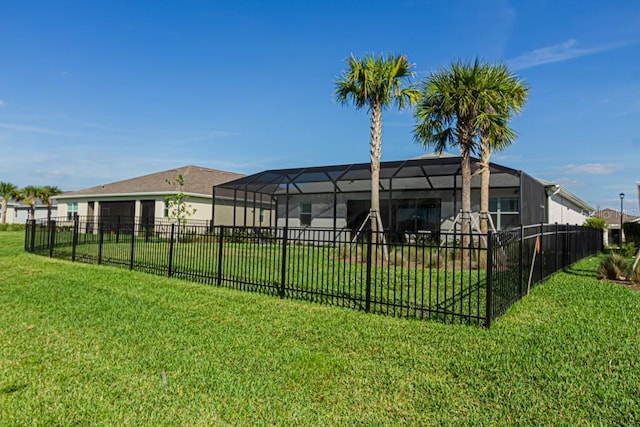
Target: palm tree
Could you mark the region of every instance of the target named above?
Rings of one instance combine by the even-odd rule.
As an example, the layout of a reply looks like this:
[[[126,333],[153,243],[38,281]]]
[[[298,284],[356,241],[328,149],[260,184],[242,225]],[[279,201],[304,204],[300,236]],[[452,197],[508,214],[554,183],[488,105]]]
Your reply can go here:
[[[506,125],[512,116],[520,114],[527,100],[529,88],[516,75],[509,72],[505,64],[490,65],[486,77],[501,95],[500,110],[494,110],[495,106],[490,106],[488,113],[498,115],[499,119],[494,127],[480,130],[480,140],[481,160],[478,165],[481,177],[480,218],[480,231],[485,235],[488,231],[490,165],[490,157],[493,151],[501,151],[513,143],[517,134]]]
[[[489,135],[507,135],[510,131],[506,125],[506,118],[498,113],[503,111],[504,95],[499,85],[493,80],[490,66],[476,59],[473,63],[454,62],[447,68],[431,74],[423,83],[423,95],[417,106],[415,114],[417,123],[414,129],[414,138],[417,142],[441,152],[448,147],[458,147],[461,155],[462,194],[461,231],[465,235],[463,247],[468,241],[468,235],[471,231],[471,155],[480,149],[479,137],[481,129]]]
[[[40,187],[30,185],[25,187],[20,190],[18,198],[22,200],[26,204],[30,206],[30,220],[35,220],[35,215],[36,203],[42,191]]]
[[[56,195],[63,193],[58,187],[54,186],[45,186],[40,188],[40,192],[38,197],[47,208],[47,222],[51,222],[51,211],[53,202],[52,197]]]
[[[8,202],[16,196],[18,189],[14,184],[7,182],[0,182],[0,197],[2,217],[2,224],[6,224],[7,218]]]
[[[413,67],[404,55],[375,56],[367,53],[364,58],[359,59],[352,55],[346,61],[347,67],[335,83],[335,97],[338,102],[344,105],[351,101],[358,110],[367,108],[371,114],[370,137],[371,183],[371,212],[370,225],[375,239],[380,211],[379,186],[382,135],[382,111],[393,103],[400,109],[414,105],[419,98],[420,92],[411,82],[405,86],[404,82],[414,76]]]

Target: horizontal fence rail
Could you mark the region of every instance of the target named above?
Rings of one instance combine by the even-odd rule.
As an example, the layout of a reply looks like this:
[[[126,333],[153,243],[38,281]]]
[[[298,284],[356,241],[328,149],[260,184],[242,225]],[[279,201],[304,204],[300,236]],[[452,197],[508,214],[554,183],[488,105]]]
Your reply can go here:
[[[162,219],[102,218],[98,221],[91,217],[77,217],[70,220],[63,218],[29,221],[25,233],[25,251],[73,261],[115,266],[230,288],[351,308],[387,315],[490,326],[492,321],[506,311],[508,307],[528,293],[531,287],[580,259],[598,253],[602,247],[601,231],[577,226],[543,224],[483,235],[458,233],[416,234],[308,228],[278,227],[248,227],[212,226],[205,222],[176,223]]]

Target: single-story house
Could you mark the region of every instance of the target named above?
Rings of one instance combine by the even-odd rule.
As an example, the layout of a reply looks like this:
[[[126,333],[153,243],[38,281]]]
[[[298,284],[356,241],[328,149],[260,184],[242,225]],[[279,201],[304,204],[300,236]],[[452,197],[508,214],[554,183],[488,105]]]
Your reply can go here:
[[[357,230],[366,220],[370,210],[370,163],[269,170],[216,185],[213,192],[232,191],[236,194],[247,194],[246,201],[253,192],[270,199],[276,213],[277,226],[321,228],[340,230]],[[406,160],[381,162],[380,179],[380,214],[385,230],[401,233],[427,231],[434,233],[453,229],[458,223],[456,219],[461,207],[461,157],[446,153],[428,155]],[[497,230],[517,226],[543,223],[582,224],[595,209],[559,184],[534,178],[522,171],[490,163],[490,215]],[[480,177],[475,175],[472,179],[472,212],[478,212],[480,200]],[[478,170],[478,159],[472,159],[472,173]],[[240,225],[246,222],[239,215],[234,221]]]
[[[30,218],[30,214],[31,206],[21,201],[10,200],[7,205],[6,224],[25,224]],[[37,220],[46,219],[48,214],[47,210],[47,206],[37,199],[35,209],[35,219]],[[51,209],[51,216],[54,217],[57,215],[57,204],[54,200]]]
[[[597,210],[594,216],[602,219],[605,221],[606,231],[604,241],[604,245],[616,246],[620,246],[620,234],[622,231],[622,243],[625,242],[624,230],[621,231],[621,214],[619,210],[617,210],[606,208],[607,209]],[[623,213],[622,216],[622,223],[638,221],[640,218]]]
[[[185,196],[184,202],[190,214],[185,218],[193,222],[200,220],[210,225],[213,210],[212,186],[243,177],[245,175],[197,166],[190,165],[74,191],[66,192],[54,197],[58,204],[58,216],[70,220],[77,216],[92,218],[96,221],[100,218],[140,219],[149,224],[153,218],[171,218],[169,198],[181,193]],[[234,216],[231,192],[219,191],[216,197],[216,225],[230,225]],[[270,220],[268,210],[257,203],[255,211],[257,221],[262,225],[268,225]],[[174,181],[181,175],[183,179],[182,187]]]

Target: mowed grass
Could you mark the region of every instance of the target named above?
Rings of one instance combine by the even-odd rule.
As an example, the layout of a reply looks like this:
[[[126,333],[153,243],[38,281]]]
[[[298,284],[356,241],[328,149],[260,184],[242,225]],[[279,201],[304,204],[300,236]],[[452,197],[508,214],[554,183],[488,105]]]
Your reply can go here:
[[[197,284],[114,268],[72,263],[24,253],[22,232],[1,232],[0,237],[0,425],[519,425],[596,424],[637,425],[640,421],[640,335],[640,293],[594,279],[598,259],[588,259],[534,289],[529,296],[514,306],[489,329],[395,318]]]

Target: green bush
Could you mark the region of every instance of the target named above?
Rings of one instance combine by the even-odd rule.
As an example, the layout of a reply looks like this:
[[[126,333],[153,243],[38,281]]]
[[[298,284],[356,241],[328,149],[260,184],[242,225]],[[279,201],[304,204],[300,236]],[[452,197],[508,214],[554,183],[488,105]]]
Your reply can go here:
[[[598,268],[598,272],[597,274],[599,279],[608,279],[615,280],[620,278],[626,276],[629,267],[627,262],[625,258],[618,254],[611,253],[602,260]]]
[[[626,242],[633,243],[637,246],[636,247],[640,246],[640,223],[636,222],[627,222],[622,225]]]
[[[0,231],[16,231],[23,230],[25,229],[25,225],[23,224],[0,224]]]
[[[623,255],[627,257],[634,257],[637,251],[637,247],[635,243],[633,242],[628,242],[623,245],[623,252],[622,250]]]
[[[592,217],[593,218],[587,218],[584,222],[583,226],[603,230],[605,230],[606,226],[605,220],[604,219]]]

